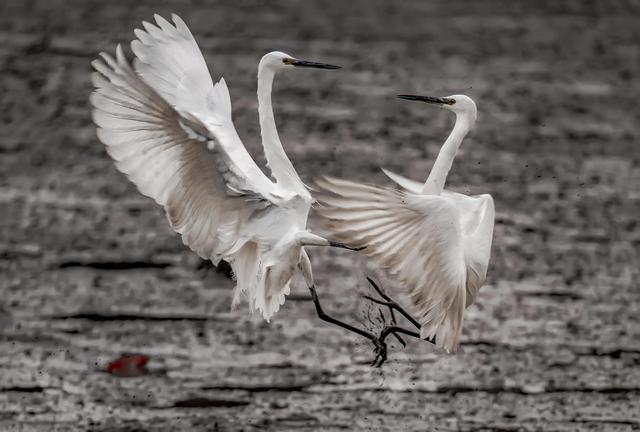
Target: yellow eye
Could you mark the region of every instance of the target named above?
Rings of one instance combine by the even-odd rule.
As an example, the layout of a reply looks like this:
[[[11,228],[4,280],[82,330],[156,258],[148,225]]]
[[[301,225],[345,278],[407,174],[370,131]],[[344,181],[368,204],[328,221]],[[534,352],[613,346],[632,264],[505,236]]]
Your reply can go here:
[[[284,58],[282,61],[283,63],[287,65],[291,65],[293,63],[293,59],[289,58]]]

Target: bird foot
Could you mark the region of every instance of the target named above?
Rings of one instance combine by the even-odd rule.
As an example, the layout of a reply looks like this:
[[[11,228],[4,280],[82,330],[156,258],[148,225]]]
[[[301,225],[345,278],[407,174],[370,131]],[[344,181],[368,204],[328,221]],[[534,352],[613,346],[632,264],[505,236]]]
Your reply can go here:
[[[373,342],[375,346],[374,351],[375,357],[371,364],[371,366],[378,368],[384,364],[387,359],[387,346],[384,340],[379,339],[375,339]]]
[[[379,319],[382,325],[381,331],[377,334],[367,330],[356,327],[348,323],[330,316],[323,309],[317,292],[314,285],[309,287],[312,300],[315,306],[318,317],[322,320],[356,334],[365,338],[373,343],[375,356],[371,364],[374,367],[381,367],[386,361],[388,357],[388,347],[386,339],[392,334],[403,347],[406,347],[406,343],[400,334],[420,339],[419,333],[399,326],[393,311],[396,310],[411,317],[379,287],[368,277],[369,281],[384,300],[380,300],[366,296],[364,297],[375,303],[388,308],[390,317],[386,317],[382,309],[378,309],[379,315]],[[419,324],[413,320],[414,325],[419,328]]]

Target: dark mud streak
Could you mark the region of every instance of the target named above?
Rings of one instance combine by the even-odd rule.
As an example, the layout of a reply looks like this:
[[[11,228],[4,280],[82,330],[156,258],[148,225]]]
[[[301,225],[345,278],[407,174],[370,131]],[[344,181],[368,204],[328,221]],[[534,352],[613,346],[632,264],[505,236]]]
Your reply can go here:
[[[0,393],[9,392],[32,393],[39,393],[43,392],[46,388],[39,386],[15,386],[11,387],[4,387],[0,388]]]
[[[315,417],[310,415],[300,414],[293,414],[286,417],[277,417],[270,421],[270,423],[275,423],[287,425],[288,424],[293,425],[297,425],[302,426],[299,424],[304,423],[307,425],[310,423],[318,423],[321,421]],[[339,428],[344,428],[344,426],[340,424]],[[322,426],[326,428],[330,426],[326,425]]]
[[[277,392],[302,392],[307,390],[311,387],[317,385],[332,385],[328,382],[315,382],[311,383],[286,385],[240,385],[230,385],[208,386],[199,387],[201,390],[232,391],[237,390],[246,391],[250,393]]]
[[[595,388],[578,388],[556,387],[549,388],[542,392],[536,392],[526,391],[521,388],[487,387],[489,388],[478,388],[459,386],[461,387],[443,387],[434,392],[427,393],[448,393],[452,394],[465,393],[473,393],[478,392],[494,394],[506,393],[511,394],[515,394],[527,396],[535,396],[545,394],[570,393],[585,393],[608,394],[635,393],[640,393],[640,387],[606,387],[597,389]]]
[[[7,250],[9,249],[0,251],[0,259],[5,260],[16,260],[21,258],[32,259],[38,258],[42,256],[42,253],[38,251],[36,252],[25,251],[13,250]],[[0,153],[4,153],[1,150]]]
[[[577,293],[566,291],[531,291],[527,292],[521,292],[517,293],[518,296],[523,297],[547,297],[559,299],[580,300],[586,298],[582,295]]]
[[[432,390],[417,389],[405,390],[409,392],[441,394],[453,395],[466,393],[513,394],[528,396],[534,396],[544,394],[571,393],[621,394],[628,393],[640,393],[640,387],[619,387],[615,386],[599,388],[585,388],[551,387],[539,392],[527,391],[522,388],[516,387],[478,387],[456,386],[447,386]],[[232,391],[237,390],[248,391],[249,393],[276,392],[281,392],[308,391],[311,387],[319,385],[331,387],[334,384],[330,382],[313,382],[313,383],[290,385],[232,385],[204,386],[199,388],[203,390]],[[387,393],[390,389],[382,388],[369,388],[363,391]],[[333,391],[340,392],[360,391],[347,388],[341,388],[338,384]]]
[[[173,404],[173,408],[199,408],[222,407],[237,407],[246,406],[250,404],[251,402],[247,400],[243,400],[221,399],[212,398],[196,397],[177,401]]]
[[[549,388],[541,392],[533,391],[527,391],[521,388],[515,387],[480,387],[448,386],[433,390],[419,389],[395,390],[398,392],[403,392],[429,394],[445,394],[452,395],[474,393],[503,394],[509,394],[527,396],[536,396],[554,394],[562,394],[566,393],[571,394],[581,393],[600,394],[615,394],[640,393],[640,387],[606,387],[598,389],[586,388],[565,388],[561,387]],[[388,388],[369,388],[356,390],[347,388],[345,389],[338,387],[331,392],[357,392],[361,391],[386,393],[390,391]]]
[[[86,58],[96,57],[97,53],[88,50],[84,50],[77,48],[76,49],[67,47],[56,46],[55,41],[50,41],[49,35],[45,35],[41,40],[23,47],[21,51],[23,55],[52,55],[65,57]]]
[[[57,315],[46,318],[56,320],[74,320],[72,319],[86,320],[99,322],[118,321],[195,321],[199,322],[210,321],[220,321],[214,317],[167,315],[151,315],[129,314],[124,313],[120,314],[111,314],[96,312],[81,312],[79,313],[64,315]]]
[[[623,355],[640,355],[640,348],[604,348],[596,346],[579,346],[563,345],[557,347],[567,349],[577,356],[602,356],[606,357],[619,358]],[[472,341],[463,342],[463,346],[482,346],[520,352],[529,352],[537,347],[533,345],[512,345],[494,341],[484,340],[476,340]],[[405,362],[405,360],[397,359],[396,362]],[[411,362],[415,362],[417,360],[410,360]]]
[[[91,58],[97,56],[97,53],[86,51],[65,48],[59,47],[50,47],[40,53],[44,54],[60,56],[68,57],[85,58]]]
[[[84,268],[90,268],[100,270],[114,270],[118,271],[123,270],[154,269],[164,269],[170,267],[173,263],[165,262],[143,261],[66,261],[57,264],[57,267],[62,269],[67,268],[75,268],[79,267]]]
[[[607,419],[590,418],[586,419],[574,419],[568,420],[565,422],[571,423],[575,423],[588,424],[592,423],[603,424],[616,424],[623,425],[640,426],[640,421],[629,420],[617,419]],[[558,421],[560,423],[566,421]]]
[[[623,355],[640,355],[640,349],[617,349],[607,350],[596,347],[594,347],[584,352],[575,352],[575,354],[585,356],[605,356],[615,358],[619,358]]]

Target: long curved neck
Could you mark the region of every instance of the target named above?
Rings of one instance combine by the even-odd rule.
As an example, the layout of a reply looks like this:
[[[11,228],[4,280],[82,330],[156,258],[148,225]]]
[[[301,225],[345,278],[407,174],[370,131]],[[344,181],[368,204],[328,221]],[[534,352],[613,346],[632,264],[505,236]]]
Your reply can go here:
[[[257,88],[259,119],[261,129],[262,143],[267,162],[277,183],[292,185],[292,180],[301,182],[291,162],[285,152],[279,138],[273,113],[271,97],[273,80],[276,73],[272,68],[265,66],[261,61],[258,71],[258,83]]]
[[[422,194],[439,195],[443,191],[445,182],[458,149],[462,141],[471,128],[471,122],[467,115],[463,113],[460,114],[456,113],[456,122],[452,131],[440,150],[432,169],[422,189]]]

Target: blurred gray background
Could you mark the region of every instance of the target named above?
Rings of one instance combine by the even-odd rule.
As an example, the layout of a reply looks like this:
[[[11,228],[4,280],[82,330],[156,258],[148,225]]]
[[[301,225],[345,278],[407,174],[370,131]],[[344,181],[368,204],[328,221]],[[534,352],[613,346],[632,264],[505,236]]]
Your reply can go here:
[[[640,228],[640,151],[639,142],[640,3],[636,0],[600,1],[332,1],[23,1],[3,0],[0,9],[0,431],[122,431],[465,430],[623,431],[640,429]],[[441,94],[466,93],[478,101],[478,126],[464,142],[448,179],[449,188],[468,193],[491,193],[496,201],[497,218],[488,283],[466,315],[461,352],[453,357],[415,340],[404,350],[397,345],[384,368],[371,369],[372,346],[318,320],[300,277],[295,280],[292,296],[270,325],[249,314],[247,308],[229,312],[232,282],[216,271],[199,269],[199,261],[170,230],[160,209],[144,197],[117,171],[96,137],[88,106],[90,62],[101,50],[113,52],[117,43],[128,44],[141,20],[178,12],[191,27],[215,78],[223,74],[231,90],[235,124],[251,153],[262,163],[255,98],[257,61],[268,51],[281,50],[301,58],[343,65],[340,71],[286,71],[276,77],[274,107],[283,145],[306,183],[322,173],[389,185],[378,166],[423,180],[455,119],[450,113],[395,99],[397,93]],[[396,282],[349,251],[310,250],[321,297],[329,311],[341,318],[375,328],[361,295],[368,292],[364,274],[379,278],[388,291],[403,299]],[[105,373],[105,366],[125,352],[149,356],[148,374],[122,379]]]

